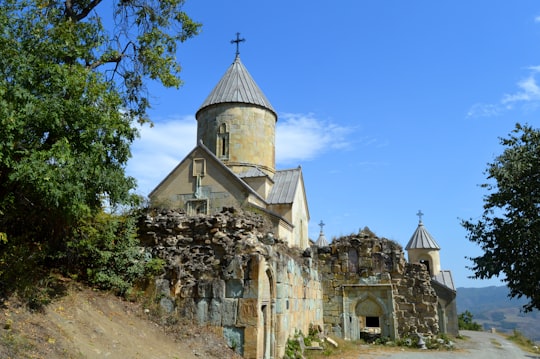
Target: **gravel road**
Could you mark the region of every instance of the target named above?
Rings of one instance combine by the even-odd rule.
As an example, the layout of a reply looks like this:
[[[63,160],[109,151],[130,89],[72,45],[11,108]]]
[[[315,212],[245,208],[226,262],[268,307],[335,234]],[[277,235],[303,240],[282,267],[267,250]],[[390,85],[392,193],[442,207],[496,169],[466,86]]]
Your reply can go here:
[[[460,358],[475,359],[519,359],[523,358],[530,359],[540,359],[540,354],[534,354],[525,352],[511,342],[507,340],[501,335],[488,332],[460,331],[461,334],[471,339],[460,341],[460,349],[452,352],[439,352],[427,351],[394,353],[386,353],[374,358],[381,359],[426,359],[430,358],[445,359],[456,359]]]

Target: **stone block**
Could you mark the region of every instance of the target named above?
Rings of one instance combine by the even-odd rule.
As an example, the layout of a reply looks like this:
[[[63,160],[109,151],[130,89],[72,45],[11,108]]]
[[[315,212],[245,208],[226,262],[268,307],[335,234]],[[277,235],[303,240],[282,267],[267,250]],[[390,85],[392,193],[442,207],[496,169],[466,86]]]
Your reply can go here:
[[[196,304],[196,316],[197,322],[201,325],[207,324],[208,318],[208,300],[206,299],[200,299]]]
[[[289,320],[288,322],[289,317],[288,315],[278,314],[276,316],[276,338],[284,338],[286,342],[289,335],[290,330],[289,325]]]
[[[244,343],[243,350],[245,358],[260,358],[258,350],[258,329],[255,327],[244,328]],[[260,351],[264,350],[260,347]]]
[[[170,295],[170,281],[166,279],[159,278],[155,280],[156,291],[157,293],[167,295],[167,296]]]
[[[208,312],[209,312],[208,319],[210,325],[219,326],[223,325],[222,324],[222,304],[221,299],[212,298],[210,302],[210,304]]]
[[[228,298],[239,298],[243,297],[244,293],[244,284],[243,280],[237,279],[230,279],[225,282],[225,297]]]
[[[211,298],[212,296],[212,282],[208,281],[199,281],[197,284],[197,297],[200,298]]]
[[[237,318],[238,300],[236,299],[224,299],[222,303],[222,325],[225,326],[232,326],[236,325]]]
[[[284,283],[277,283],[276,288],[276,296],[278,299],[283,298],[288,298],[290,295],[290,287],[288,284]]]
[[[244,328],[240,328],[231,326],[225,326],[223,329],[223,335],[226,342],[229,347],[234,349],[239,355],[243,356],[245,351],[244,348]]]
[[[247,299],[243,298],[238,300],[238,315],[237,324],[241,326],[257,326],[259,314],[258,301],[257,299]]]
[[[224,298],[225,296],[225,281],[219,279],[215,279],[212,283],[212,297],[215,298]]]
[[[171,313],[174,311],[175,307],[174,301],[169,297],[162,297],[160,300],[160,307],[167,313]]]
[[[258,285],[257,281],[253,280],[245,280],[244,283],[243,293],[242,297],[245,298],[249,298],[251,299],[258,298]]]

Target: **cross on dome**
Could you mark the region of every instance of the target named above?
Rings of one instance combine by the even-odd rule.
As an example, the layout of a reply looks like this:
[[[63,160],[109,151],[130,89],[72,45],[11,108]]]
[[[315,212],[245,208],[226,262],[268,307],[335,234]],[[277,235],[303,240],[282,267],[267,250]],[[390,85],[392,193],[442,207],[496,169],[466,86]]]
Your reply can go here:
[[[238,57],[240,53],[239,50],[239,44],[240,42],[244,42],[246,41],[245,38],[240,39],[240,34],[238,31],[236,34],[236,38],[235,40],[231,40],[231,43],[236,43],[236,57]]]
[[[424,214],[420,209],[416,215],[419,217],[419,223],[422,223],[422,217]]]

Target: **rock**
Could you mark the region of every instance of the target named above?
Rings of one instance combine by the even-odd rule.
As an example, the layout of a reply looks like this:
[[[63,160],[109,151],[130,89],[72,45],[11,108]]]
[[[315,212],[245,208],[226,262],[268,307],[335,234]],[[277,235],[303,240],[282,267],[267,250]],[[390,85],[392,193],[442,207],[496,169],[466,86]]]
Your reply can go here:
[[[329,337],[325,337],[325,340],[329,343],[336,348],[338,347],[338,343],[334,340]]]

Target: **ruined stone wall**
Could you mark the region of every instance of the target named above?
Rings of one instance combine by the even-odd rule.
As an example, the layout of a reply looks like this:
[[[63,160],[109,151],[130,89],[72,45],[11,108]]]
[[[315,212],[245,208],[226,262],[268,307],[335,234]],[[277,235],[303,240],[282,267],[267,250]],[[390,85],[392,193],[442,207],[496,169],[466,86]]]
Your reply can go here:
[[[165,271],[156,281],[161,305],[165,310],[203,325],[221,327],[227,343],[248,358],[283,357],[287,340],[298,331],[307,332],[311,324],[324,326],[327,333],[350,339],[359,339],[363,333],[377,327],[383,337],[399,338],[413,333],[438,333],[437,298],[428,273],[423,265],[406,263],[402,247],[394,241],[378,237],[366,228],[357,234],[336,239],[327,247],[306,249],[290,248],[271,233],[272,225],[262,216],[249,212],[237,212],[233,208],[211,216],[190,216],[174,210],[149,212],[143,219],[140,228],[140,238],[151,256],[165,260]]]
[[[161,294],[161,306],[171,312],[200,324],[221,327],[228,343],[247,358],[282,357],[287,339],[298,330],[307,331],[310,324],[322,325],[322,290],[317,268],[312,259],[297,249],[291,249],[283,242],[273,237],[270,224],[261,216],[248,212],[239,212],[229,209],[213,216],[189,216],[174,210],[153,211],[144,217],[140,226],[140,238],[151,255],[165,260],[165,273],[155,281]]]
[[[301,259],[283,256],[281,260],[276,261],[276,324],[278,328],[276,332],[277,357],[281,358],[285,350],[287,340],[294,335],[296,331],[300,331],[307,335],[310,325],[323,325],[322,288],[317,269],[313,264],[311,258],[305,257]]]
[[[381,335],[393,338],[400,337],[416,331],[420,333],[437,332],[437,298],[431,285],[429,275],[423,266],[407,264],[405,260],[402,247],[393,241],[375,236],[369,229],[365,228],[357,234],[333,240],[329,247],[319,248],[317,252],[321,279],[323,283],[323,304],[325,329],[335,335],[349,339],[359,339],[362,330],[370,326],[369,319],[378,318]]]
[[[394,296],[396,305],[395,310],[395,315],[400,335],[405,336],[412,333],[436,334],[439,333],[438,316],[437,307],[438,299],[435,291],[431,284],[431,280],[429,273],[424,265],[407,263],[403,272],[399,272],[394,274],[392,279],[394,284],[395,290]]]

